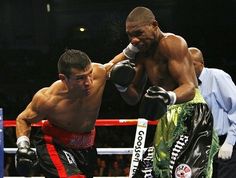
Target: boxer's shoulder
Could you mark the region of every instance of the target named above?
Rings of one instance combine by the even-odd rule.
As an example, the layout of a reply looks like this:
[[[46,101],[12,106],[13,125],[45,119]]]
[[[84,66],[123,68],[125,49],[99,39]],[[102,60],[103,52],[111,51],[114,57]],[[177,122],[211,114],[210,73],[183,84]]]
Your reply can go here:
[[[99,63],[92,63],[93,71],[93,75],[95,78],[98,77],[106,77],[106,69],[104,65]]]

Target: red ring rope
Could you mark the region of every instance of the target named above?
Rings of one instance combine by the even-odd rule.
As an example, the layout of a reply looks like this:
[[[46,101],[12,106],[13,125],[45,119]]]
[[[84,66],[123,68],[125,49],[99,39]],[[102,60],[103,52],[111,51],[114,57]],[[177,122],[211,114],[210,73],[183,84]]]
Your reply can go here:
[[[132,126],[137,125],[137,119],[98,119],[97,118],[95,126],[96,125],[97,126]],[[4,120],[3,122],[3,126],[6,127],[15,127],[16,125],[16,121],[14,120]],[[32,124],[32,126],[37,127],[41,127],[43,121],[40,121],[40,122]],[[158,121],[148,121],[148,124],[151,125],[156,125]]]

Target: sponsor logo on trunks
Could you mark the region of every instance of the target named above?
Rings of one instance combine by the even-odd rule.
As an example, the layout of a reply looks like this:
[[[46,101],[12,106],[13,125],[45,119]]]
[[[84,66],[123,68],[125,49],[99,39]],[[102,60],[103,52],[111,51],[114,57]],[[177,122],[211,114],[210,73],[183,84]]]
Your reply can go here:
[[[170,165],[169,164],[170,171],[171,176],[172,174],[173,168],[177,158],[179,154],[184,147],[188,141],[188,136],[184,135],[181,135],[177,141],[175,143],[171,152]]]
[[[153,159],[154,147],[149,147],[146,152],[146,153],[143,158],[143,166],[142,173],[144,173],[144,178],[151,178],[153,177],[152,173],[153,167]]]
[[[63,151],[70,165],[71,164],[75,164],[77,166],[76,162],[75,161],[74,156],[70,153],[64,150]]]
[[[71,137],[69,143],[66,145],[73,148],[84,148],[91,147],[93,145],[95,136],[94,134],[89,134],[85,135],[75,135]]]
[[[191,178],[192,174],[192,171],[190,167],[186,164],[180,164],[180,166],[179,164],[175,170],[175,178]]]

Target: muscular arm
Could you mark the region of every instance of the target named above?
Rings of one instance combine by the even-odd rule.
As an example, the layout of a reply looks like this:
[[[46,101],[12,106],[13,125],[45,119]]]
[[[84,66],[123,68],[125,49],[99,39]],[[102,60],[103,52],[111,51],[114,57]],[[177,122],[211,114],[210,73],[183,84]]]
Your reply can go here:
[[[40,92],[36,93],[32,100],[23,112],[19,114],[17,118],[16,119],[16,135],[18,139],[21,136],[25,136],[29,137],[30,136],[31,128],[31,123],[35,123],[45,118],[41,108],[39,108],[44,106],[44,104],[42,101],[42,93],[39,91]]]
[[[119,54],[117,55],[110,61],[108,63],[104,65],[106,69],[107,73],[108,74],[109,74],[113,66],[114,65],[119,62],[125,60],[127,60],[134,59],[136,54],[139,50],[138,48],[134,46],[130,43],[129,43],[127,47]]]
[[[177,98],[176,103],[180,103],[188,101],[194,98],[195,94],[195,89],[197,86],[197,82],[196,77],[194,72],[194,68],[189,54],[187,45],[184,39],[178,36],[169,36],[171,37],[167,37],[163,42],[162,40],[162,46],[161,50],[162,50],[164,55],[165,53],[168,60],[168,67],[171,77],[177,82],[178,86],[178,87],[173,90],[176,94]]]
[[[108,75],[110,71],[115,64],[119,62],[127,59],[123,53],[124,52],[121,53],[117,55],[111,60],[107,63],[105,64],[104,65],[105,68],[107,73]]]

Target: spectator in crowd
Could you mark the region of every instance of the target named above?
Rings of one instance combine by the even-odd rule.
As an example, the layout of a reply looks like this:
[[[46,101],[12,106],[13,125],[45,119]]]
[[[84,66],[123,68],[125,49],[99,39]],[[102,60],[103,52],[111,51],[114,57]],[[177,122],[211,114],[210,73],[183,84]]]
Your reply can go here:
[[[98,164],[96,171],[95,169],[95,174],[93,175],[100,176],[107,176],[108,174],[108,169],[107,165],[106,160],[102,159],[98,159],[100,160]]]
[[[123,175],[123,171],[120,166],[118,161],[114,160],[116,161],[113,161],[112,166],[109,170],[109,172],[108,176],[118,176]]]

